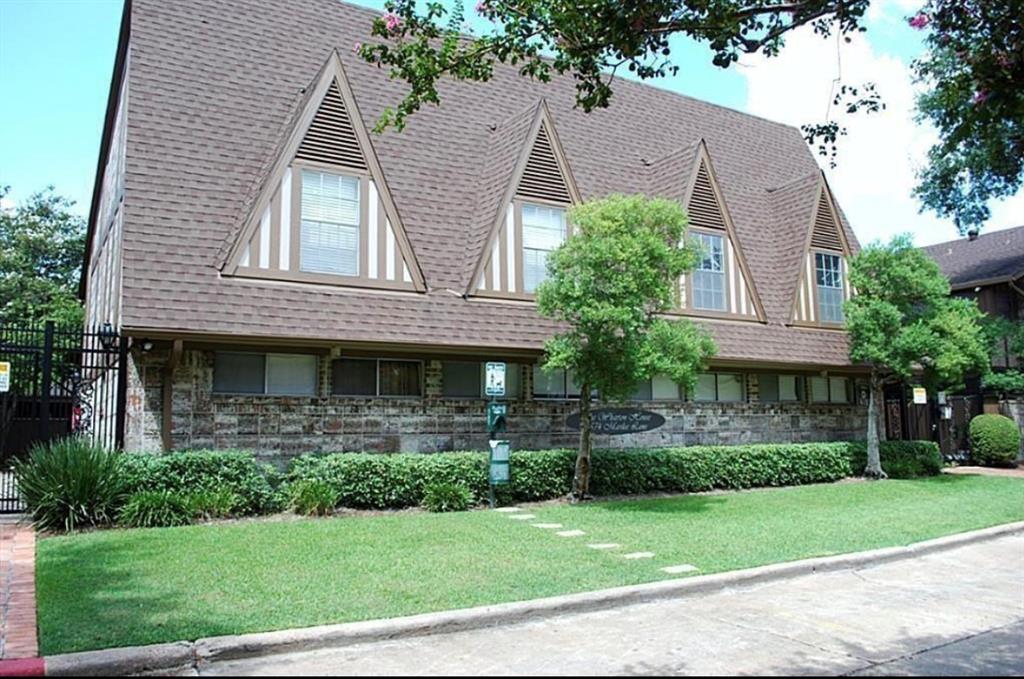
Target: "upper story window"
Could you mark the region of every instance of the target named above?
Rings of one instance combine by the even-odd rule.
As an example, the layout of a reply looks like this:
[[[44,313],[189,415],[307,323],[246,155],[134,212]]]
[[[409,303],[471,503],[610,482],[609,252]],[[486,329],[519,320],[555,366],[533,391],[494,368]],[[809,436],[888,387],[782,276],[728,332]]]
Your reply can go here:
[[[693,304],[695,309],[704,310],[726,311],[724,240],[722,236],[702,233],[697,233],[697,242],[701,248],[701,257],[692,275],[692,286]]]
[[[844,319],[843,310],[844,293],[843,282],[842,259],[839,255],[820,253],[815,253],[817,290],[818,296],[818,310],[821,321],[825,323],[842,323]]]
[[[534,293],[537,287],[547,276],[547,259],[550,252],[560,246],[566,240],[567,230],[565,209],[528,203],[522,203],[523,287],[525,293]]]
[[[359,276],[359,251],[360,211],[359,178],[314,170],[303,169],[301,181],[301,220],[300,267],[302,272],[354,276]]]

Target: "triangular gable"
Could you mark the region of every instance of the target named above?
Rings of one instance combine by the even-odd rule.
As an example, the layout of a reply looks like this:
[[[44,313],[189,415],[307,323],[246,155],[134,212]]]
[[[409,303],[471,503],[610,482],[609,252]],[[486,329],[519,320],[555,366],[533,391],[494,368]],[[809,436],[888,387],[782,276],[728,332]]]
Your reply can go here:
[[[566,205],[579,204],[582,200],[557,135],[552,116],[545,102],[541,100],[526,138],[530,142],[522,147],[502,199],[498,204],[497,214],[491,216],[488,232],[469,283],[468,293],[484,292],[488,294],[523,295],[515,280],[516,253],[517,248],[512,204],[515,199],[537,200]]]
[[[731,314],[753,318],[762,321],[766,318],[762,303],[753,284],[753,279],[735,228],[713,167],[706,143],[702,140],[697,146],[695,163],[683,204],[687,211],[689,219],[688,227],[715,232],[723,232],[726,237],[726,258],[729,264],[727,268],[731,275],[727,285],[730,294],[727,303]],[[681,289],[680,298],[681,304],[685,309],[686,291],[686,276],[680,280]]]
[[[223,264],[224,274],[373,287],[426,290],[424,278],[413,251],[345,75],[340,55],[335,50],[328,58],[276,158]],[[307,275],[299,270],[297,229],[301,187],[301,168],[338,172],[359,183],[360,229],[359,276]]]
[[[846,298],[850,298],[851,290],[848,281],[848,261],[853,253],[840,217],[839,211],[823,173],[819,177],[813,213],[809,217],[804,244],[799,262],[798,283],[793,299],[791,320],[799,324],[819,324],[818,311],[814,302],[813,278],[815,269],[813,252],[820,251],[841,256],[843,260],[844,290]]]

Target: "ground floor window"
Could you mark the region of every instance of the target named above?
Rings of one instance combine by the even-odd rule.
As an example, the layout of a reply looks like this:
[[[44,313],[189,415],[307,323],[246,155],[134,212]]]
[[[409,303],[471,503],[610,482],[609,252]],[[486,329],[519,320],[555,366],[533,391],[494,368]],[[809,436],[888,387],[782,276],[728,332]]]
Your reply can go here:
[[[242,352],[217,352],[215,356],[213,388],[214,393],[235,394],[257,394],[314,396],[317,392],[317,356],[304,354],[256,353]]]
[[[744,382],[743,375],[738,373],[705,373],[698,375],[694,395],[694,401],[742,402],[744,398]]]
[[[763,374],[758,377],[759,385],[759,400],[763,402],[797,402],[802,400],[802,381],[797,375],[783,375]]]
[[[342,358],[334,361],[332,365],[332,394],[349,396],[422,397],[422,362],[413,360],[384,359]]]
[[[662,375],[657,375],[650,379],[640,382],[637,386],[632,397],[633,400],[644,401],[652,400],[657,401],[682,400],[684,394],[684,390],[668,376]]]
[[[581,388],[573,373],[560,369],[546,371],[538,364],[533,367],[533,395],[538,398],[578,398],[581,392]]]
[[[485,363],[476,361],[443,361],[442,366],[442,395],[447,398],[485,398]],[[506,394],[502,399],[517,399],[520,395],[520,365],[509,362],[506,366]]]
[[[851,382],[849,378],[843,377],[828,377],[814,376],[809,378],[811,401],[817,403],[848,403],[852,401],[851,394]]]

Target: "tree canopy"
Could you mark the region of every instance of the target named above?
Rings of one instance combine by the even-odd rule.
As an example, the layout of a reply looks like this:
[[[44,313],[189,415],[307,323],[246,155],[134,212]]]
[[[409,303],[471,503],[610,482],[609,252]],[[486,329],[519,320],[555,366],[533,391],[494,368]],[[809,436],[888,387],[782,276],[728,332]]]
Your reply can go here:
[[[950,285],[935,262],[914,246],[908,234],[894,238],[889,244],[875,243],[865,248],[851,260],[849,279],[856,294],[845,303],[846,326],[850,337],[850,355],[852,362],[870,365],[871,373],[868,425],[868,476],[883,476],[879,458],[877,423],[877,392],[885,382],[918,379],[932,389],[952,388],[959,385],[967,374],[985,372],[989,362],[989,346],[981,325],[983,315],[973,300],[949,297]]]
[[[698,250],[685,242],[686,215],[676,202],[639,196],[613,196],[571,208],[569,218],[574,233],[548,257],[548,277],[537,289],[538,311],[544,316],[561,322],[564,328],[546,342],[544,368],[572,371],[581,387],[581,439],[573,495],[580,499],[587,496],[589,480],[590,438],[590,394],[595,391],[603,401],[627,400],[640,381],[662,374],[690,388],[716,347],[706,330],[687,320],[664,315],[676,306],[679,278],[696,265]]]
[[[523,76],[547,82],[555,74],[571,74],[575,81],[577,105],[585,111],[606,107],[612,99],[615,77],[625,70],[642,80],[678,74],[687,67],[673,56],[670,36],[684,35],[708,47],[711,63],[726,69],[746,54],[775,55],[783,49],[786,35],[804,25],[824,37],[838,34],[846,39],[863,30],[869,0],[665,0],[622,2],[618,0],[479,0],[474,10],[490,22],[492,29],[479,36],[466,35],[463,2],[388,0],[385,14],[373,22],[372,35],[380,40],[354,46],[361,58],[387,69],[390,76],[409,86],[405,96],[395,109],[386,109],[377,124],[378,132],[392,125],[400,129],[423,105],[440,103],[439,84],[443,78],[484,82],[492,78],[496,64],[513,64]],[[923,207],[955,220],[963,231],[988,219],[987,200],[1011,195],[1019,189],[1022,177],[1024,101],[1024,0],[924,0],[919,11],[907,18],[911,26],[926,33],[926,54],[915,63],[915,73],[925,89],[917,103],[921,119],[936,124],[940,137],[920,175],[916,193]],[[884,109],[884,96],[870,83],[842,83],[835,95],[836,111],[871,113]],[[836,120],[812,121],[802,127],[807,141],[835,162],[838,138],[847,132]]]
[[[0,323],[33,323],[51,319],[63,324],[82,324],[83,312],[77,293],[85,243],[85,219],[71,212],[73,202],[55,193],[51,187],[44,191],[36,193],[15,208],[0,210]],[[7,187],[0,189],[0,199],[8,193]]]

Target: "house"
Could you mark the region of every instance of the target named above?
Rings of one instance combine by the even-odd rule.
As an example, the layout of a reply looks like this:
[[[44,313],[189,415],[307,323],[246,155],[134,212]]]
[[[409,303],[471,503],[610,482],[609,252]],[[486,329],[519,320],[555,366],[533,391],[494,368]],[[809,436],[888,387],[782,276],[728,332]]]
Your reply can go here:
[[[532,292],[545,274],[546,254],[572,232],[565,210],[583,200],[616,192],[665,197],[682,202],[707,253],[697,270],[681,279],[678,312],[710,328],[720,351],[692,394],[659,376],[637,387],[635,401],[667,418],[664,427],[641,434],[598,439],[605,446],[843,439],[861,437],[866,427],[862,368],[850,363],[841,305],[850,293],[845,264],[859,245],[798,129],[627,80],[617,82],[612,107],[588,115],[574,108],[573,80],[563,76],[541,85],[500,66],[489,83],[444,82],[442,105],[417,113],[403,132],[371,133],[380,111],[400,100],[404,86],[353,55],[353,44],[367,39],[374,12],[333,0],[281,3],[265,0],[132,0],[126,7],[97,174],[82,289],[90,325],[109,323],[130,338],[126,448],[149,450],[235,446],[282,456],[312,450],[432,451],[486,446],[482,362],[501,360],[510,364],[508,435],[519,449],[572,445],[578,435],[565,424],[579,397],[572,375],[539,370],[543,343],[556,326],[537,315]]]
[[[1024,322],[1024,226],[979,235],[977,231],[969,232],[968,237],[925,247],[923,251],[935,260],[951,283],[951,295],[975,300],[981,310],[990,316]],[[972,416],[982,412],[1000,412],[1016,419],[1024,432],[1024,400],[988,392],[983,387],[979,378],[975,376],[967,381],[966,390],[949,400],[954,409],[950,413],[948,438],[958,442],[959,448],[966,449],[966,424]],[[1004,340],[1001,347],[997,347],[993,355],[992,370],[996,372],[1023,369],[1019,358],[1011,349],[1008,341]]]

